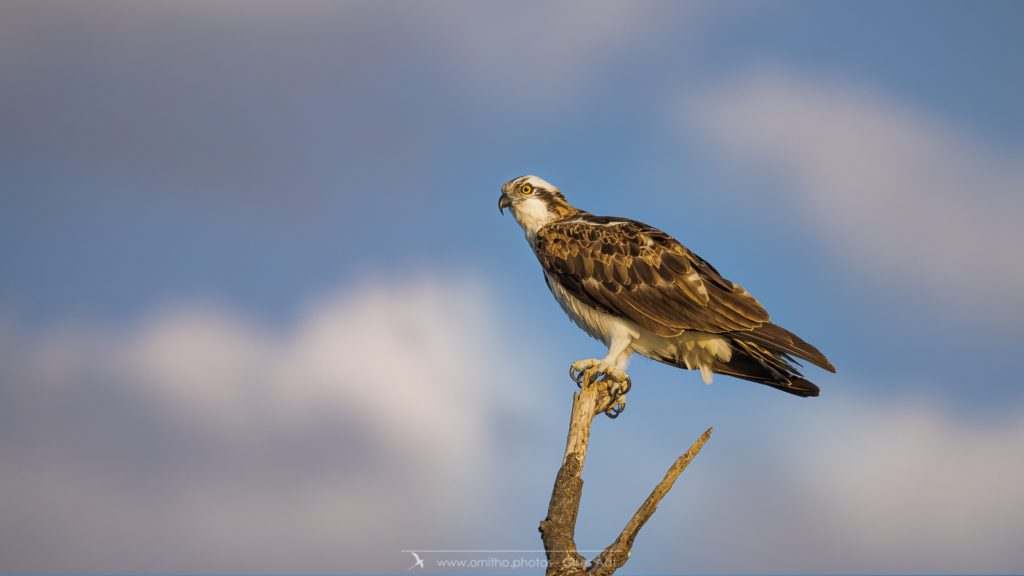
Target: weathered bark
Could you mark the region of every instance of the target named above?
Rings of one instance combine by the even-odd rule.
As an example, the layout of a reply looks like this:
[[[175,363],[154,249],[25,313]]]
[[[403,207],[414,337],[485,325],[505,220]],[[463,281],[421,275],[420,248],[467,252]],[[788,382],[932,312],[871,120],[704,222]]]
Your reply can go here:
[[[574,397],[565,454],[556,478],[547,517],[539,526],[548,561],[547,576],[564,576],[585,574],[591,576],[610,576],[628,560],[633,543],[639,531],[654,512],[658,504],[671,488],[675,481],[700,450],[713,430],[709,428],[683,455],[678,458],[612,544],[607,547],[588,565],[586,559],[578,553],[574,537],[575,527],[583,485],[582,473],[589,441],[591,425],[595,417],[607,410],[618,401],[606,381],[594,381],[594,375],[588,371],[583,376],[580,390]]]

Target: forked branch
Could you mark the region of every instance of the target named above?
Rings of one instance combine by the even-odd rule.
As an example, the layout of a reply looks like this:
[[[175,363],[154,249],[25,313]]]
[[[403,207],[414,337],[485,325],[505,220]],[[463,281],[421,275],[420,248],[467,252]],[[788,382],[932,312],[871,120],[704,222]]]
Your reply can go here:
[[[578,553],[574,538],[575,527],[583,485],[582,475],[593,419],[621,400],[611,389],[607,381],[594,379],[594,374],[588,371],[583,377],[580,392],[575,393],[565,454],[556,478],[547,518],[539,525],[548,561],[547,576],[564,576],[584,574],[592,576],[609,576],[627,562],[636,536],[675,481],[700,450],[712,432],[710,428],[681,456],[675,461],[659,484],[654,489],[613,543],[606,548],[588,565],[586,559]]]

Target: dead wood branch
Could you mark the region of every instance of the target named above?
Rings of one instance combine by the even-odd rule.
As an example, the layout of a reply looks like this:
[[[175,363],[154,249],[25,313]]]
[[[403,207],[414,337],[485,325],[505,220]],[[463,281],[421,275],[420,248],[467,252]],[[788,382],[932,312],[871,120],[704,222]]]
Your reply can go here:
[[[589,370],[583,377],[580,391],[575,394],[563,463],[558,471],[546,519],[539,526],[548,561],[547,576],[565,576],[585,574],[589,576],[610,576],[628,560],[633,543],[639,531],[654,512],[658,504],[671,488],[675,481],[700,450],[713,430],[709,428],[683,455],[678,458],[612,544],[607,547],[588,565],[586,559],[578,553],[574,537],[583,484],[582,473],[589,441],[591,425],[595,418],[621,399],[613,395],[608,382],[601,380],[596,381]]]

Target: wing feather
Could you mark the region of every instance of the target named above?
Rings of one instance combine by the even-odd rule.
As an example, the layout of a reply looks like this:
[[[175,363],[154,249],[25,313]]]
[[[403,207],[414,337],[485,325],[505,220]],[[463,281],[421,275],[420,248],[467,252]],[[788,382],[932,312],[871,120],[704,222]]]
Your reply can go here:
[[[636,221],[585,214],[547,225],[539,231],[534,241],[534,250],[546,272],[582,301],[625,317],[661,336],[676,336],[688,329],[716,333],[753,330],[768,322],[769,316],[760,303],[741,287],[723,278],[712,266],[664,232]]]

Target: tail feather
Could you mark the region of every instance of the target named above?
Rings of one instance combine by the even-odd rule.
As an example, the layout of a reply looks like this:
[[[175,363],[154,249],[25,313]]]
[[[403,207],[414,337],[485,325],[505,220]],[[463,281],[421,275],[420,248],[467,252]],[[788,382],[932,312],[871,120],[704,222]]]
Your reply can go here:
[[[714,366],[715,372],[733,376],[767,385],[794,395],[805,397],[819,395],[819,388],[813,383],[805,379],[795,365],[800,365],[793,357],[804,360],[834,373],[836,370],[824,355],[814,347],[790,332],[774,324],[769,323],[750,331],[731,333],[733,354],[728,362],[717,361]]]
[[[836,373],[835,369],[825,356],[813,346],[787,330],[771,323],[767,323],[748,332],[738,332],[730,334],[733,339],[758,344],[776,353],[782,353],[802,359],[831,372]]]
[[[764,359],[741,349],[735,349],[732,357],[729,362],[716,361],[714,365],[714,372],[732,376],[770,386],[779,390],[802,397],[815,397],[819,395],[819,388],[813,383],[801,377],[800,373],[794,369],[788,370],[783,370]]]
[[[727,332],[719,335],[729,339],[732,354],[728,361],[714,360],[707,364],[703,361],[693,362],[680,358],[675,351],[644,353],[649,357],[666,364],[686,369],[699,369],[706,384],[711,382],[711,373],[727,375],[766,385],[797,396],[806,397],[817,397],[821,390],[812,382],[804,378],[799,369],[800,364],[795,358],[805,360],[833,373],[835,369],[825,356],[814,347],[790,332],[776,325],[769,323],[750,331]]]

